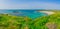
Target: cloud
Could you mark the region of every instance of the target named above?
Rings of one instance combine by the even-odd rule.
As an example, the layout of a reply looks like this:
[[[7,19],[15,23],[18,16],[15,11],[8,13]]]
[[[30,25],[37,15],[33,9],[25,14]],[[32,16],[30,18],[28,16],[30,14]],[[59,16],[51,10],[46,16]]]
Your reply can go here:
[[[17,3],[11,2],[11,4],[8,0],[8,2],[5,0],[0,0],[0,9],[60,9],[60,4],[53,3],[45,2],[35,2],[37,1],[33,2],[35,1],[31,2],[21,2]]]

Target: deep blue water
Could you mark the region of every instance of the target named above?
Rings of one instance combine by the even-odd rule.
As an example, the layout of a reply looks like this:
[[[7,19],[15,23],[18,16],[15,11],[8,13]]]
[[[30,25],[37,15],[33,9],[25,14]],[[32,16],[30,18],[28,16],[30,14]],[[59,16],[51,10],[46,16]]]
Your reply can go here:
[[[33,18],[34,18],[46,15],[45,13],[39,12],[36,10],[0,10],[0,13],[4,13],[3,14],[5,13],[18,16],[27,16]]]

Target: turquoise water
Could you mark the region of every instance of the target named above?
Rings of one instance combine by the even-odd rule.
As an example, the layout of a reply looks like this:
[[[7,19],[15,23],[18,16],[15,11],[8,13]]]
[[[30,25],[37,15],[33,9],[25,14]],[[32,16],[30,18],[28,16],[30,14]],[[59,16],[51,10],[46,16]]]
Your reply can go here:
[[[0,10],[0,13],[4,13],[3,14],[5,13],[18,16],[27,16],[31,18],[35,18],[46,15],[47,14],[41,13],[43,12],[39,12],[36,10]]]

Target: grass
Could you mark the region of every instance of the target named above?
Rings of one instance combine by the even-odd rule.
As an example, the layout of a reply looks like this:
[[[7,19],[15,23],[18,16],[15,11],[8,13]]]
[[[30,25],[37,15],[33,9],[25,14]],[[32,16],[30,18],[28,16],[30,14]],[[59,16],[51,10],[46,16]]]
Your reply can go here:
[[[53,26],[54,27],[54,24],[57,26],[54,28],[58,29],[60,29],[60,12],[59,11],[55,11],[54,10],[55,14],[45,16],[39,17],[35,19],[34,20],[26,16],[27,17],[18,16],[14,16],[7,14],[0,14],[0,29],[49,29],[47,28],[52,29],[52,27],[49,26]]]

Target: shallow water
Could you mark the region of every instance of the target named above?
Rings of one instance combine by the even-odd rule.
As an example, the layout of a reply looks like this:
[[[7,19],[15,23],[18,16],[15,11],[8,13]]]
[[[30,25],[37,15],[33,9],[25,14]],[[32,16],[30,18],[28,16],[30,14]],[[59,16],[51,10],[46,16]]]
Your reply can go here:
[[[34,18],[46,15],[45,13],[39,12],[36,10],[0,10],[0,13],[4,13],[3,14],[5,13],[14,15],[19,16],[27,16],[33,18]]]

